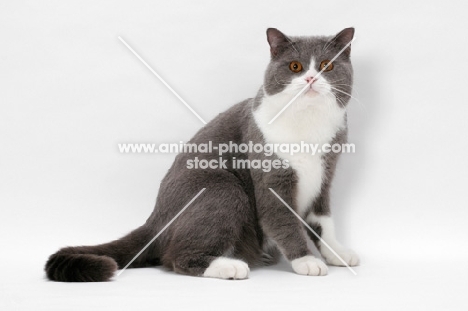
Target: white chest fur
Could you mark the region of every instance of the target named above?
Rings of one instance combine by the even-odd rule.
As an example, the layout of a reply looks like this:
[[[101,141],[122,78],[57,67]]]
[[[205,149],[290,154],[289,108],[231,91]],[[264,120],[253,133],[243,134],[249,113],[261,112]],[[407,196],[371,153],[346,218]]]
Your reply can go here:
[[[280,144],[301,143],[317,144],[320,148],[325,143],[330,143],[338,131],[345,126],[345,109],[339,107],[333,98],[320,96],[311,98],[306,96],[300,97],[279,116],[272,124],[267,124],[290,100],[290,96],[281,94],[265,97],[262,103],[253,113],[255,120],[267,143],[276,143]],[[276,152],[278,157],[288,160],[290,165],[295,171],[298,177],[297,194],[296,200],[298,211],[301,216],[319,193],[321,188],[324,172],[322,154],[298,153],[292,155],[288,153]]]

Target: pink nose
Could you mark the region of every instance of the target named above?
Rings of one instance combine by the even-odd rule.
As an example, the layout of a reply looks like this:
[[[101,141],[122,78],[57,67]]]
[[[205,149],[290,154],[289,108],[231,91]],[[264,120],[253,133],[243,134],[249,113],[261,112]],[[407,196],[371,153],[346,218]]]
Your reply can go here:
[[[311,84],[315,82],[316,81],[314,77],[308,76],[305,78],[306,82]]]

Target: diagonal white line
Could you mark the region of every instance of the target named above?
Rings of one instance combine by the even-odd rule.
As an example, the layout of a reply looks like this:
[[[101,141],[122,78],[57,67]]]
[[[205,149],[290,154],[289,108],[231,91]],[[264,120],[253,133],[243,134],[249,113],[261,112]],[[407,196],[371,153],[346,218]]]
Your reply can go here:
[[[189,207],[206,189],[207,188],[203,188],[191,201],[187,203],[185,207],[177,213],[173,219],[164,226],[161,230],[151,241],[147,243],[145,247],[136,255],[134,257],[116,276],[120,276],[137,258],[158,238],[173,222]]]
[[[272,188],[268,188],[286,207],[304,224],[321,242],[324,245],[345,265],[354,275],[357,275],[357,273],[339,256],[322,238],[294,211]]]
[[[119,36],[118,38],[135,56],[153,73],[170,91],[188,108],[202,123],[207,124],[201,117],[201,116],[197,114],[189,104],[177,93],[175,91],[161,76],[157,73],[133,50],[122,37]]]
[[[272,124],[272,122],[276,120],[296,99],[307,89],[308,89],[313,82],[327,69],[329,65],[339,57],[351,44],[355,39],[357,37],[354,37],[351,41],[346,44],[344,48],[341,49],[336,56],[332,58],[324,68],[309,82],[299,91],[299,93],[294,96],[268,123],[268,124]]]

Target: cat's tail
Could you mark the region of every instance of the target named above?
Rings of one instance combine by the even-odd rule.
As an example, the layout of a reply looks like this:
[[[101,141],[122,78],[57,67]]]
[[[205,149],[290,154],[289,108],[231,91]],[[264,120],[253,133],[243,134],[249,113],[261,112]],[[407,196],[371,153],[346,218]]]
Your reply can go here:
[[[117,269],[122,268],[129,263],[140,250],[151,240],[150,231],[144,225],[121,239],[104,244],[92,246],[67,247],[50,256],[45,266],[46,275],[51,280],[65,282],[95,282],[108,281],[114,274]],[[150,265],[146,259],[149,249],[135,260],[130,267],[141,267]]]

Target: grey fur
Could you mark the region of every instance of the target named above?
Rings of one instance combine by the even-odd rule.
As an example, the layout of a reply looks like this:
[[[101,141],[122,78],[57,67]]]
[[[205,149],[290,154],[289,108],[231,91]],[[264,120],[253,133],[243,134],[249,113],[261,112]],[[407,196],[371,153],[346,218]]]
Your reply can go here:
[[[205,191],[130,267],[141,267],[161,264],[176,272],[189,275],[200,276],[215,258],[226,255],[244,260],[250,265],[272,264],[278,260],[279,250],[290,261],[312,253],[307,246],[307,234],[303,225],[267,188],[273,188],[291,207],[296,208],[295,200],[297,177],[292,168],[272,170],[266,173],[260,169],[234,169],[231,164],[233,158],[255,160],[278,159],[275,154],[269,157],[259,153],[244,154],[238,153],[224,154],[222,159],[227,159],[228,169],[187,169],[186,162],[195,157],[208,160],[219,158],[216,152],[212,154],[200,153],[180,153],[162,181],[154,210],[144,225],[120,240],[98,246],[72,247],[63,249],[50,257],[46,265],[47,276],[52,280],[63,281],[107,281],[117,267],[121,268],[189,202],[204,187]],[[196,133],[189,143],[201,144],[212,140],[214,145],[231,141],[235,143],[265,143],[263,136],[255,122],[252,112],[260,104],[265,92],[270,95],[283,91],[284,83],[289,83],[295,74],[288,69],[290,60],[299,60],[307,68],[311,55],[330,60],[343,47],[343,32],[334,37],[287,37],[275,29],[269,29],[267,33],[272,57],[265,74],[264,84],[255,98],[248,99],[223,112]],[[320,194],[308,210],[322,216],[329,214],[329,191],[338,155],[331,153],[325,156],[326,177]],[[331,81],[341,79],[348,85],[339,88],[351,94],[352,70],[348,51],[337,59],[335,70],[325,73]],[[336,95],[340,105],[346,105],[350,98],[342,93]],[[337,142],[346,142],[346,129],[335,136]],[[277,248],[268,243],[268,239],[273,240]],[[344,30],[348,40],[351,30]],[[311,223],[319,233],[320,228]]]

